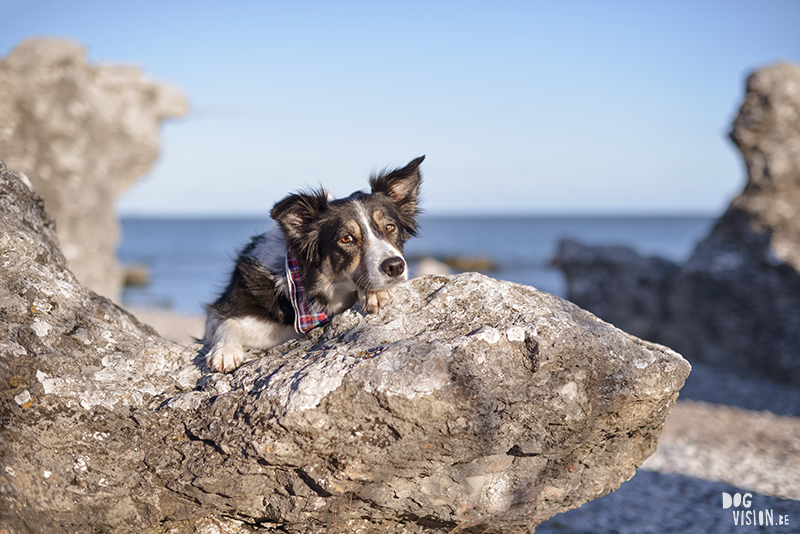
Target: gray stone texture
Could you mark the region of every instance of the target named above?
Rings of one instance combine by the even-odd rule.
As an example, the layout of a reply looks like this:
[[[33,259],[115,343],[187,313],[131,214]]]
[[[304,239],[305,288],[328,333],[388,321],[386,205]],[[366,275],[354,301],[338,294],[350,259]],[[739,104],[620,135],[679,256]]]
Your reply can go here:
[[[784,63],[760,70],[748,78],[746,96],[730,135],[742,153],[748,172],[748,184],[685,264],[679,266],[657,258],[642,258],[632,251],[613,247],[589,247],[573,242],[562,243],[556,260],[567,276],[570,300],[629,332],[671,346],[690,359],[745,374],[753,373],[800,386],[800,187],[800,66]]]
[[[397,289],[392,304],[378,315],[349,310],[307,337],[267,351],[227,376],[206,370],[200,345],[184,347],[165,340],[108,300],[79,285],[58,248],[52,219],[27,181],[0,165],[0,488],[0,525],[15,533],[172,532],[361,532],[430,533],[495,531],[525,533],[552,516],[617,489],[655,451],[657,439],[691,367],[671,349],[632,337],[568,302],[534,289],[473,274],[415,279]]]
[[[159,153],[159,127],[165,119],[183,116],[187,111],[187,100],[177,89],[152,82],[135,66],[87,65],[85,50],[72,41],[51,39],[25,40],[0,62],[0,156],[13,169],[25,173],[45,200],[48,212],[55,217],[63,252],[71,269],[81,282],[102,295],[118,300],[122,289],[122,272],[115,257],[121,229],[114,211],[116,198],[152,167]]]

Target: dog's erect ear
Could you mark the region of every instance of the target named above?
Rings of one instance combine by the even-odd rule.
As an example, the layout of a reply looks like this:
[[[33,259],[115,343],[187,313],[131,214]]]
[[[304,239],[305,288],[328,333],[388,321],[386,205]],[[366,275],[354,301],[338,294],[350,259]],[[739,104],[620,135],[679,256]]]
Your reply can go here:
[[[277,221],[288,238],[296,238],[302,235],[304,226],[314,221],[322,211],[328,208],[328,192],[321,189],[310,192],[303,192],[290,195],[275,204],[271,212],[271,218]]]
[[[426,156],[421,156],[408,163],[405,167],[387,172],[385,171],[379,175],[370,178],[370,183],[373,193],[383,193],[389,195],[396,203],[412,201],[416,203],[421,182],[421,176],[419,167]]]
[[[419,167],[425,157],[424,155],[409,162],[405,167],[388,172],[384,172],[370,178],[370,183],[373,193],[381,193],[390,197],[395,203],[401,218],[401,222],[410,235],[416,235],[417,225],[416,218],[419,213],[418,206],[419,191],[422,179]]]

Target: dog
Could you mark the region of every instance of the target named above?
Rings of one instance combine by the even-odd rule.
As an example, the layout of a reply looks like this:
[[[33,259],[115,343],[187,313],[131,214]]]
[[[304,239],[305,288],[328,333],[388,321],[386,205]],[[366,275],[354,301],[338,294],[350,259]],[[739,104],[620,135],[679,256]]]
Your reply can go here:
[[[402,254],[404,243],[418,233],[419,193],[422,177],[419,167],[423,160],[422,155],[401,168],[370,176],[371,192],[358,191],[343,199],[334,199],[323,189],[304,191],[289,195],[274,205],[270,215],[277,223],[271,230],[255,237],[239,254],[230,281],[221,296],[207,308],[205,342],[209,349],[206,357],[208,366],[212,371],[229,372],[239,367],[246,358],[244,347],[268,349],[300,337],[316,326],[327,323],[332,316],[350,308],[357,300],[365,313],[373,313],[384,307],[392,299],[392,288],[408,279],[408,267]]]

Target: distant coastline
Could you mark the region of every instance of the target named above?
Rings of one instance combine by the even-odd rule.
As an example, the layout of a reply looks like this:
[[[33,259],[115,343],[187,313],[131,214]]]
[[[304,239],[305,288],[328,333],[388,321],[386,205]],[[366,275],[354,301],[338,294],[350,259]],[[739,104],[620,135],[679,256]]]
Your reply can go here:
[[[457,216],[425,215],[422,220],[420,235],[408,242],[405,252],[409,258],[481,258],[494,268],[481,271],[490,276],[531,286],[564,297],[566,289],[563,274],[550,264],[561,238],[574,239],[592,245],[627,245],[646,255],[658,255],[674,261],[686,260],[697,242],[707,234],[716,219],[712,216],[643,216],[625,215],[603,216]],[[188,314],[203,314],[203,305],[209,302],[224,285],[236,253],[251,237],[268,229],[273,223],[268,217],[121,217],[123,236],[118,255],[123,264],[136,264],[148,267],[151,277],[149,285],[125,288],[122,301],[129,306],[157,308]],[[464,267],[480,270],[480,264],[471,263]]]

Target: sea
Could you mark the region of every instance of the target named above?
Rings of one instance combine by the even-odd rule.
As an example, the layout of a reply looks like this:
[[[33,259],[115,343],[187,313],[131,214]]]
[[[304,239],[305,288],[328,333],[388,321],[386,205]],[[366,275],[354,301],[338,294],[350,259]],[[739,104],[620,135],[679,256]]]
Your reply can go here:
[[[405,253],[413,277],[415,260],[427,257],[446,258],[489,259],[491,264],[484,267],[484,274],[495,278],[523,284],[566,298],[567,288],[564,274],[552,264],[561,239],[571,239],[590,245],[627,245],[644,256],[658,256],[677,262],[687,260],[698,241],[709,233],[715,221],[715,217],[461,217],[427,216],[422,219],[420,235],[406,243]],[[151,274],[147,285],[126,287],[123,293],[123,304],[132,306],[160,308],[186,314],[202,314],[205,304],[212,302],[225,287],[238,252],[252,237],[269,229],[274,224],[269,218],[145,218],[125,217],[121,219],[123,236],[118,253],[122,264],[144,266]]]

